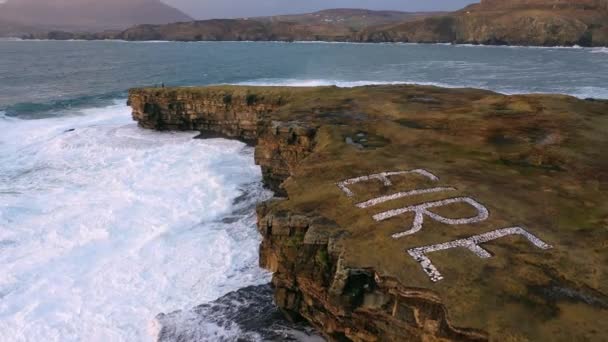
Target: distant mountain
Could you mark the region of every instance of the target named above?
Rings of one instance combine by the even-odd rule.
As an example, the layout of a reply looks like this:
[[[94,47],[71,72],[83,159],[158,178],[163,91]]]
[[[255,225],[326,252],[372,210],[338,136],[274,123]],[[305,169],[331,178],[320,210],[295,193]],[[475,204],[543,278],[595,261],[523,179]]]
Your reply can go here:
[[[97,31],[111,29],[123,29],[140,24],[164,24],[182,21],[192,21],[190,17],[178,10],[163,3],[159,0],[10,0],[0,5],[0,29],[27,30],[42,30]]]

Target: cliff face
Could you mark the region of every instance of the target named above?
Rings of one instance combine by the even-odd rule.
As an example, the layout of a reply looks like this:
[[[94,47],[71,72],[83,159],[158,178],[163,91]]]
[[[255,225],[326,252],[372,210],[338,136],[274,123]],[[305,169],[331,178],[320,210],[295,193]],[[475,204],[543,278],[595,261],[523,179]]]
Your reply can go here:
[[[192,91],[155,89],[157,90],[130,91],[129,103],[133,110],[133,117],[143,128],[162,130],[192,130],[204,132],[203,136],[213,135],[236,139],[257,145],[255,155],[256,163],[262,167],[265,183],[278,194],[285,193],[279,186],[291,173],[300,161],[312,151],[314,138],[316,132],[315,128],[293,122],[276,122],[271,119],[271,114],[290,100],[291,93],[278,91],[261,94],[245,90],[225,92],[205,89],[192,89]]]
[[[292,319],[306,319],[333,341],[475,341],[490,340],[537,341],[601,340],[608,332],[604,322],[608,317],[608,161],[602,157],[602,147],[607,145],[608,101],[582,101],[566,96],[505,96],[480,90],[403,86],[388,86],[345,89],[331,88],[222,87],[131,90],[129,98],[134,118],[142,127],[157,129],[192,129],[256,142],[255,161],[262,166],[265,182],[280,196],[258,206],[258,229],[264,238],[260,248],[260,265],[274,272],[275,303]]]
[[[407,23],[367,29],[359,34],[359,39],[363,41],[434,42],[511,45],[560,46],[604,46],[608,45],[608,2],[601,0],[577,1],[521,0],[523,1],[485,1],[480,4],[470,6],[460,11],[443,16],[438,16]]]

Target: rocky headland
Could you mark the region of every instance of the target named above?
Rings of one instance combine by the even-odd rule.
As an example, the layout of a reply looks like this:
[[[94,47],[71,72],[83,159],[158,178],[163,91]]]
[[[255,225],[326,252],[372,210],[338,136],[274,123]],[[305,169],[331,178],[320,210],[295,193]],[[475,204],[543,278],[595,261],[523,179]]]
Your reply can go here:
[[[73,39],[117,39],[133,41],[159,40],[180,41],[288,41],[377,42],[437,43],[542,46],[608,46],[608,0],[485,0],[461,10],[449,13],[414,13],[352,9],[336,9],[306,14],[269,17],[233,19],[221,19],[181,22],[164,25],[138,25],[120,32],[84,33],[74,33],[57,31],[32,34],[24,38]]]
[[[262,167],[264,182],[275,191],[276,198],[257,207],[258,229],[263,238],[260,248],[260,265],[272,271],[275,303],[291,320],[305,319],[332,341],[599,341],[608,337],[608,210],[608,135],[608,102],[557,95],[528,95],[508,96],[482,90],[408,86],[372,86],[346,89],[334,87],[306,88],[217,86],[196,88],[133,88],[128,95],[134,118],[141,127],[159,130],[195,130],[207,135],[221,135],[255,144],[255,160]]]

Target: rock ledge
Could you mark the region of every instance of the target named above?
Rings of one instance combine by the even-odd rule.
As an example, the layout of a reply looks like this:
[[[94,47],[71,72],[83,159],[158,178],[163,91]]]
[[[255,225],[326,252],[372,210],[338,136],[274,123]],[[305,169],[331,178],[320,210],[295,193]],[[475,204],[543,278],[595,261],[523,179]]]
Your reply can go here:
[[[332,341],[478,341],[482,340],[535,341],[603,340],[608,334],[608,199],[608,161],[603,153],[608,145],[608,103],[555,95],[506,96],[483,90],[406,86],[374,86],[345,89],[333,87],[307,88],[218,86],[197,88],[133,89],[128,96],[135,120],[144,128],[164,130],[196,130],[242,140],[256,144],[255,159],[262,169],[265,182],[279,197],[258,206],[258,228],[263,237],[260,252],[260,265],[274,272],[275,303],[293,320],[304,318]]]

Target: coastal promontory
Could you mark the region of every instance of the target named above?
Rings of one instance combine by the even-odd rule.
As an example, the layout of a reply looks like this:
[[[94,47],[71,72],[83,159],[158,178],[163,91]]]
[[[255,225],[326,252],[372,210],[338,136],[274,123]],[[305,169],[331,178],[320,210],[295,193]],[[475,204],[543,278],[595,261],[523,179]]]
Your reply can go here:
[[[265,184],[275,192],[275,198],[257,207],[261,265],[273,272],[274,299],[290,319],[304,319],[333,341],[602,341],[608,336],[608,149],[608,102],[560,95],[505,95],[483,90],[397,85],[348,88],[327,87],[311,88],[218,86],[205,87],[132,89],[128,95],[134,118],[144,129],[200,131],[202,136],[223,136],[255,144],[255,161],[261,166]]]

